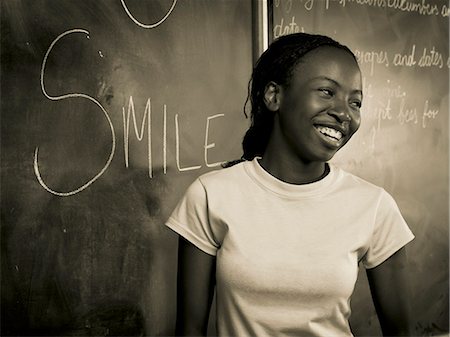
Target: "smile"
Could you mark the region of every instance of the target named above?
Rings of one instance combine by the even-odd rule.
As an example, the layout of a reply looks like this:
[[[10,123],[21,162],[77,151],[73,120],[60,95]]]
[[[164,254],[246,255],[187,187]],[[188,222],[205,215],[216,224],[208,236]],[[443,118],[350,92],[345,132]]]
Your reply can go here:
[[[343,137],[343,136],[342,132],[333,128],[324,126],[316,125],[315,126],[315,127],[319,132],[330,140],[335,142],[340,141]]]

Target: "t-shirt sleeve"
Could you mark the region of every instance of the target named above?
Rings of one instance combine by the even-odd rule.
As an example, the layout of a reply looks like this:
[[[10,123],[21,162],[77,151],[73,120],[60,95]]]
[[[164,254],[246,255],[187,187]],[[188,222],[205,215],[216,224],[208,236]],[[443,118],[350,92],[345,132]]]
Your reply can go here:
[[[363,265],[368,269],[373,268],[379,265],[408,243],[414,239],[414,236],[403,217],[394,199],[387,192],[383,191],[378,207],[373,232],[371,236],[367,252],[362,260]]]
[[[198,178],[190,185],[185,194],[179,202],[166,223],[165,225],[206,253],[215,256],[220,245],[215,240],[211,228],[208,215],[208,210],[207,195],[204,187]]]

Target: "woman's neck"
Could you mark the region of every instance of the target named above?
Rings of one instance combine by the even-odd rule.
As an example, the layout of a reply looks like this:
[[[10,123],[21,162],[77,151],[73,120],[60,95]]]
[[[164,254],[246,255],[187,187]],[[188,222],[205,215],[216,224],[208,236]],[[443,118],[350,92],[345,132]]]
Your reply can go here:
[[[329,166],[324,162],[304,162],[299,159],[285,158],[281,155],[272,153],[272,151],[266,151],[263,157],[259,161],[260,165],[268,172],[275,177],[284,182],[294,184],[306,184],[321,180],[323,178],[329,173]]]

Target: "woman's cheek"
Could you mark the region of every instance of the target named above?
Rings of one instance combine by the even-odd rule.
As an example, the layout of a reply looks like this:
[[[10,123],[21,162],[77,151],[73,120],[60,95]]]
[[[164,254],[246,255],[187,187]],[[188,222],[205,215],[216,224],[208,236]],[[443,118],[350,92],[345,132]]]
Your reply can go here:
[[[359,113],[355,116],[353,116],[351,121],[350,126],[352,133],[355,133],[359,128],[361,124],[361,118]]]
[[[326,111],[326,110],[331,108],[331,105],[324,100],[316,97],[313,98],[308,101],[308,107],[310,111],[319,112]]]

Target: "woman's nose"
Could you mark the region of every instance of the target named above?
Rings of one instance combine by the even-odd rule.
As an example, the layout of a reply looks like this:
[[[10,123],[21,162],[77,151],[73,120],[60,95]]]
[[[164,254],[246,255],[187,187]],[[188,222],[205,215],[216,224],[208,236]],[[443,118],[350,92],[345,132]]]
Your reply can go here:
[[[352,119],[347,107],[343,104],[342,103],[338,104],[337,102],[333,108],[329,110],[329,114],[334,117],[337,121],[341,123],[346,122],[350,122],[351,120]]]

